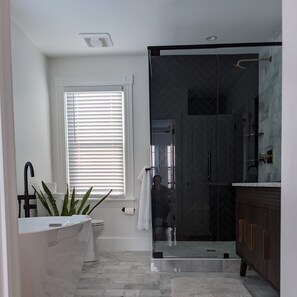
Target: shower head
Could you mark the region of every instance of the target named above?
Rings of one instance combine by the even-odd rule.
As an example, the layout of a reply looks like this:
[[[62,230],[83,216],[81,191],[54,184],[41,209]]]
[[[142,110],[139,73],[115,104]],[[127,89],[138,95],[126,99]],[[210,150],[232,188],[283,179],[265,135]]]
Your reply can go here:
[[[256,62],[267,61],[271,62],[272,61],[272,57],[271,56],[269,57],[260,58],[254,59],[242,59],[238,60],[236,64],[233,64],[233,66],[238,68],[246,70],[247,68],[242,66],[241,64],[240,66],[240,63],[247,62]]]
[[[240,62],[241,64],[242,60],[240,60],[236,63],[238,64],[233,64],[233,66],[241,69],[246,70],[247,68],[240,65]]]

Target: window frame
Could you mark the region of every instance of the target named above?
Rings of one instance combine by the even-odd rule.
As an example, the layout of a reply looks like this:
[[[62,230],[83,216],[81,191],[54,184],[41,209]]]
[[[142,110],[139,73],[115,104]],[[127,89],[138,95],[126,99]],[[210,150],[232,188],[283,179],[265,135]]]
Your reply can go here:
[[[125,124],[126,126],[124,115],[125,114],[124,110],[125,98],[122,84],[117,86],[98,86],[76,87],[64,87],[64,99],[65,111],[64,115],[65,119],[65,129],[66,151],[65,149],[66,157],[66,179],[69,186],[71,186],[70,180],[69,155],[69,141],[68,136],[69,132],[67,123],[68,121],[67,103],[68,93],[78,93],[83,92],[87,93],[98,92],[108,92],[112,91],[117,92],[121,92],[122,105],[121,106],[122,121],[121,123],[122,131],[123,159],[122,157],[123,165],[123,194],[114,195],[114,191],[109,195],[114,198],[124,198],[126,194],[126,164],[125,159],[126,161],[125,144]],[[82,197],[85,193],[79,193],[76,191],[78,197]],[[95,191],[95,187],[92,192],[93,194]],[[101,193],[102,197],[106,192],[105,193]],[[94,194],[95,197],[99,194]]]
[[[52,138],[57,140],[52,141],[53,165],[53,177],[56,182],[57,180],[58,192],[65,192],[67,180],[67,161],[68,157],[67,138],[67,128],[66,107],[65,92],[72,88],[90,89],[95,88],[118,86],[122,86],[124,99],[123,102],[124,156],[124,182],[125,194],[122,196],[114,196],[111,194],[108,198],[109,201],[135,200],[134,195],[134,178],[133,143],[133,86],[134,78],[132,74],[123,78],[122,81],[102,81],[86,79],[69,79],[57,78],[55,82],[56,86],[56,101],[51,108],[52,115],[52,120],[57,121],[52,123],[52,130],[53,128]],[[89,200],[98,200],[100,197],[91,196]],[[56,117],[53,116],[56,112]]]

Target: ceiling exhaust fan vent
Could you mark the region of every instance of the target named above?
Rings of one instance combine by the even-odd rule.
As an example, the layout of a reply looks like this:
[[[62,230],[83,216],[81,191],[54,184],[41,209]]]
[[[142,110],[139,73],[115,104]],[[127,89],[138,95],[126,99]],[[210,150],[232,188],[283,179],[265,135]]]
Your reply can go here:
[[[101,47],[112,47],[113,45],[113,43],[109,34],[110,33],[80,33],[79,35],[81,36],[87,45],[87,46],[92,48]]]

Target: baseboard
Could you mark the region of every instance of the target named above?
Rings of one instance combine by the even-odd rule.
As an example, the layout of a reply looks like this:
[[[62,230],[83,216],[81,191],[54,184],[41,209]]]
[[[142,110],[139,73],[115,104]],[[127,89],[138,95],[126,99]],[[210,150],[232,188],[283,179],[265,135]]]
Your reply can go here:
[[[99,252],[102,251],[152,251],[152,242],[151,238],[139,237],[118,237],[100,236],[97,240],[97,248]]]

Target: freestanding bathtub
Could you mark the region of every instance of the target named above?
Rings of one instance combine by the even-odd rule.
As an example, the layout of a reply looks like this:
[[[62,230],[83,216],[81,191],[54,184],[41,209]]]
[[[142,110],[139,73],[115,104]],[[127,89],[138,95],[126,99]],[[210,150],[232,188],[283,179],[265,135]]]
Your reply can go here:
[[[19,237],[21,270],[21,293],[22,297],[67,297],[74,296],[77,284],[81,271],[91,230],[91,220],[89,216],[79,215],[68,217],[45,217],[23,218],[19,218]]]

